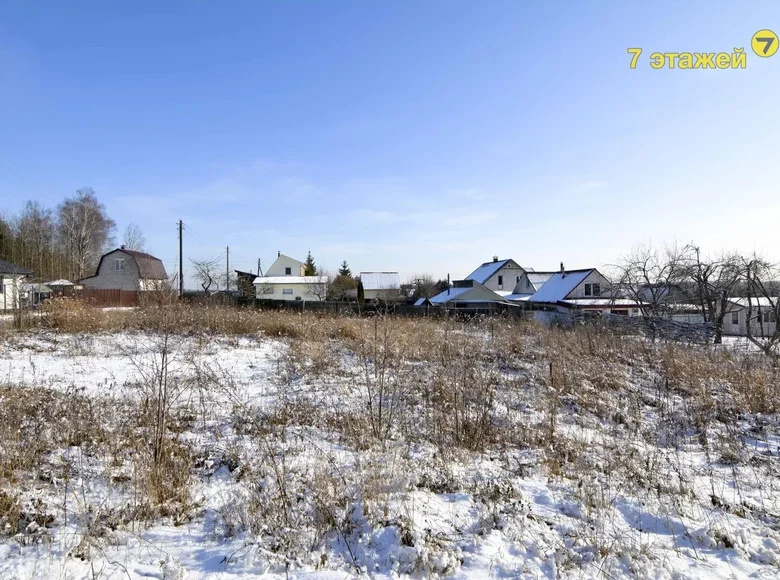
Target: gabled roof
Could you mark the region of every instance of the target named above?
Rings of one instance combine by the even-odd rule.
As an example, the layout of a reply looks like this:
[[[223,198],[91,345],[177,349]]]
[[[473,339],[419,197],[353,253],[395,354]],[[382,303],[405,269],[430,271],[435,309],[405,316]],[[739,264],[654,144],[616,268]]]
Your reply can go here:
[[[510,262],[516,266],[521,267],[511,259],[504,259],[495,261],[485,262],[474,271],[466,277],[466,280],[473,280],[481,284],[483,284],[489,279],[501,268]]]
[[[558,272],[554,274],[543,284],[541,288],[532,295],[528,301],[535,302],[556,303],[563,300],[596,269],[592,269],[566,271],[565,273]]]
[[[33,271],[18,265],[8,262],[4,260],[0,260],[0,274],[4,274],[25,275],[23,276],[33,275]]]
[[[529,281],[534,287],[535,290],[537,290],[549,280],[556,272],[527,272],[527,276]]]
[[[524,277],[520,277],[520,279],[514,287],[513,292],[514,295],[526,295],[526,299],[540,289],[549,279],[556,272],[538,272],[526,270]]]
[[[457,281],[459,285],[444,291],[429,299],[432,304],[444,304],[453,300],[477,302],[506,302],[506,300],[500,295],[481,284],[472,280],[466,281]]]
[[[277,259],[274,262],[274,264],[279,260],[283,258],[291,261],[302,266],[305,266],[305,263],[301,261],[281,253],[278,253]],[[272,266],[270,267],[273,267],[273,263]]]
[[[360,282],[362,285],[364,290],[400,290],[400,277],[398,272],[360,272]]]

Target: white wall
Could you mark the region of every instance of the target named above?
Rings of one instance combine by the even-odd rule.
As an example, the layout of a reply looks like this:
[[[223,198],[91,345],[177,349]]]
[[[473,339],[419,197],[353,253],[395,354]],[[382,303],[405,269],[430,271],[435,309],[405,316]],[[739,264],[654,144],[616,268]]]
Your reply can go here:
[[[2,294],[0,294],[0,311],[9,311],[18,307],[18,301],[23,277],[4,274],[6,275],[0,275],[2,278]]]
[[[315,284],[278,284],[263,283],[256,285],[256,297],[260,299],[294,301],[298,300],[315,301],[319,301],[320,297],[310,291]],[[321,289],[317,293],[324,297],[327,286],[326,284],[316,284]],[[269,294],[264,291],[269,289],[273,292]],[[289,291],[289,294],[285,294],[285,290]]]
[[[597,271],[593,271],[566,297],[571,299],[580,298],[587,298],[598,297],[596,296],[586,296],[585,291],[585,285],[590,284],[597,283],[601,285],[600,292],[601,297],[610,297],[610,283],[606,278]]]
[[[516,266],[514,264],[508,263],[501,268],[482,285],[494,291],[499,291],[512,292],[515,287],[517,282],[517,278],[522,276],[525,271],[522,267]],[[503,276],[503,284],[499,286],[499,276]]]
[[[264,272],[264,276],[269,277],[290,275],[295,276],[304,276],[304,263],[284,255],[280,255],[268,270]],[[290,268],[290,274],[286,274],[286,268]]]
[[[723,322],[723,332],[728,335],[747,336],[747,309],[740,309],[727,312]],[[751,331],[754,336],[772,336],[776,330],[776,322],[765,322],[761,326],[755,319],[758,313],[754,310],[752,314],[753,318],[751,322]],[[738,318],[738,324],[733,324],[732,313],[736,311]]]

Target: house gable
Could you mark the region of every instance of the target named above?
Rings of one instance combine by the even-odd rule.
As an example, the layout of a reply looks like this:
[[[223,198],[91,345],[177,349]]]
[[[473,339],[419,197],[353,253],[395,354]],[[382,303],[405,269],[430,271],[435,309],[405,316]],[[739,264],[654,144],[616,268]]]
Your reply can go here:
[[[305,264],[288,256],[279,253],[277,259],[265,273],[265,277],[290,276],[303,276],[305,273]]]
[[[541,288],[556,272],[541,272],[525,271],[517,282],[513,290],[513,295],[531,295]]]
[[[466,280],[472,280],[480,284],[493,291],[501,291],[508,292],[514,289],[519,280],[526,271],[525,269],[512,259],[504,259],[484,263],[466,277]]]
[[[592,269],[589,274],[566,295],[563,299],[571,299],[590,298],[607,297],[611,295],[611,284],[608,279],[604,276],[596,269]]]
[[[119,248],[103,255],[98,264],[95,275],[85,278],[81,280],[85,288],[100,289],[117,289],[129,291],[142,291],[160,289],[167,280],[167,274],[163,265],[160,260],[148,254]]]

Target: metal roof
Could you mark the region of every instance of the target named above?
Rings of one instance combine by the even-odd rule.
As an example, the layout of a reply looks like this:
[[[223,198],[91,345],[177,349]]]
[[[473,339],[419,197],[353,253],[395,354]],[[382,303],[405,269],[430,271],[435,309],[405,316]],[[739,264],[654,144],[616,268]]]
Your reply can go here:
[[[473,280],[483,284],[491,277],[502,267],[512,260],[509,259],[494,261],[484,263],[469,275],[465,278],[468,280]]]
[[[364,290],[400,290],[400,277],[398,272],[360,272],[360,281]]]
[[[556,272],[527,272],[528,280],[535,288],[537,290],[553,276]]]
[[[472,287],[462,287],[460,288],[451,288],[440,293],[430,299],[431,303],[438,304],[442,304],[454,299],[463,294],[473,289]]]
[[[118,252],[123,253],[134,260],[138,268],[140,279],[153,280],[167,280],[168,276],[161,260],[149,254],[132,250],[122,248],[118,248],[103,255],[100,259],[94,275],[82,278],[82,280],[98,277],[103,261],[109,256]]]
[[[4,260],[0,260],[0,274],[30,275],[32,275],[33,271],[18,265],[8,262]]]
[[[587,270],[568,271],[563,273],[559,272],[552,275],[547,282],[544,283],[540,289],[533,294],[529,300],[531,302],[535,302],[556,303],[563,300],[596,269],[585,269]]]

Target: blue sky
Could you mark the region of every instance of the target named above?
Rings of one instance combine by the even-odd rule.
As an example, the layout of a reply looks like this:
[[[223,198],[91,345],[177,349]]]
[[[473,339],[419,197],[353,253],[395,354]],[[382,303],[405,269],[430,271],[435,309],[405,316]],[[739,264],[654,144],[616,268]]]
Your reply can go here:
[[[152,251],[173,271],[177,255],[176,221],[185,220],[185,258],[220,256],[229,244],[234,267],[269,266],[278,251],[302,258],[311,250],[318,264],[334,272],[345,258],[355,270],[384,270],[461,277],[495,254],[538,269],[612,264],[636,243],[696,242],[705,248],[763,252],[769,259],[780,260],[779,123],[780,55],[761,60],[750,51],[750,37],[762,27],[780,31],[780,2],[518,2],[11,2],[0,6],[0,208],[13,213],[29,198],[53,206],[80,187],[92,186],[122,231],[129,221],[142,226]],[[745,70],[652,70],[650,52],[729,52],[743,46],[748,54]],[[628,46],[645,49],[636,70],[629,69]]]

